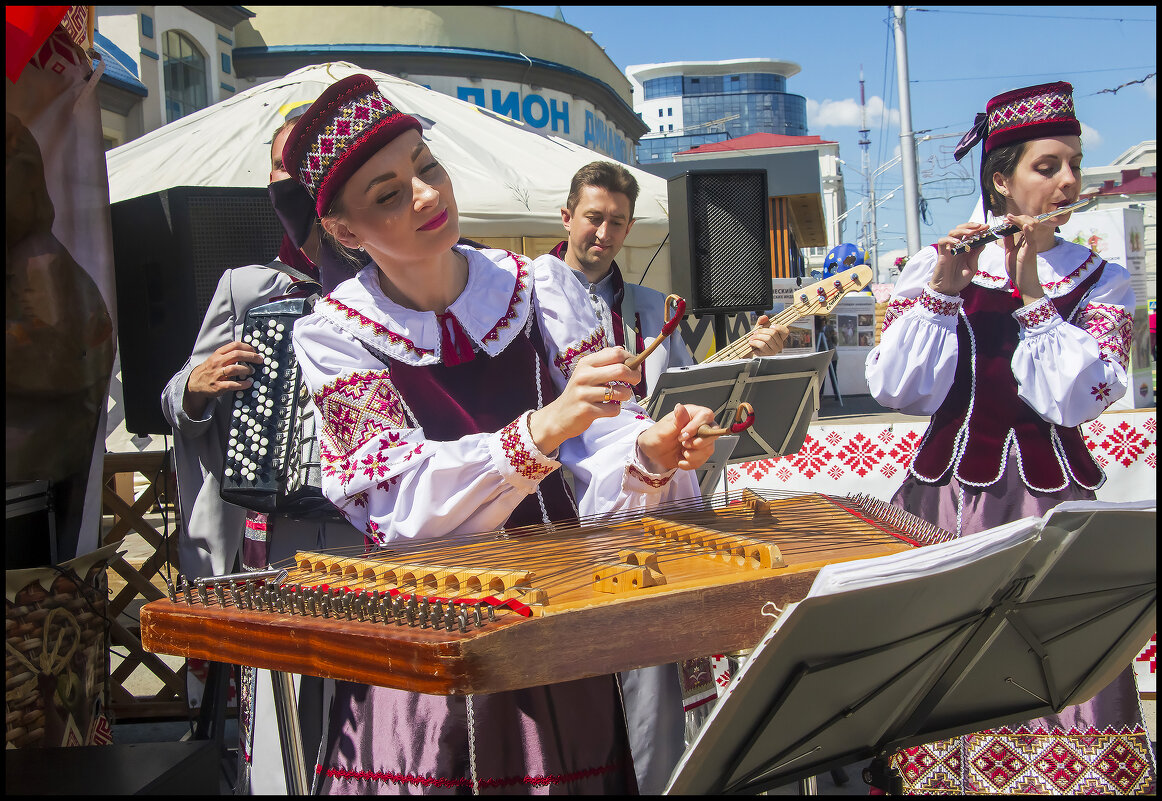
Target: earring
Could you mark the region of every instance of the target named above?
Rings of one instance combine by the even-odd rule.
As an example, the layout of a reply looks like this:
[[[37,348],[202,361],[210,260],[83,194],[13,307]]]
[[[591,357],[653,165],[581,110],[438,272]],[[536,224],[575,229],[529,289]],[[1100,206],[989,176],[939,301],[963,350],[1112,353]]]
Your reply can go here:
[[[357,249],[358,250],[361,252],[364,252],[365,250],[364,246],[360,245]]]

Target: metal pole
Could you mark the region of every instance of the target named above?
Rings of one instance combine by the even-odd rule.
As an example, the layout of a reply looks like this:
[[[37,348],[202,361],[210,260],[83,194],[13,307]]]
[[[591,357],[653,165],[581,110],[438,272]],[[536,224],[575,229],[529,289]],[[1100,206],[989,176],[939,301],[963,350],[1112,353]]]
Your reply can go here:
[[[893,6],[893,25],[895,36],[897,71],[900,101],[901,129],[900,135],[902,168],[905,197],[905,215],[908,255],[919,252],[921,245],[918,205],[919,199],[915,143],[911,120],[909,80],[905,26],[905,6]]]
[[[869,198],[870,208],[870,216],[871,234],[870,238],[871,254],[871,265],[873,269],[873,281],[878,283],[879,279],[878,272],[879,256],[878,241],[878,234],[874,185],[874,177],[870,182]]]
[[[270,674],[275,703],[274,702],[282,756],[287,795],[304,795],[310,792],[311,786],[307,776],[303,746],[294,685],[291,674],[281,671],[271,670]]]

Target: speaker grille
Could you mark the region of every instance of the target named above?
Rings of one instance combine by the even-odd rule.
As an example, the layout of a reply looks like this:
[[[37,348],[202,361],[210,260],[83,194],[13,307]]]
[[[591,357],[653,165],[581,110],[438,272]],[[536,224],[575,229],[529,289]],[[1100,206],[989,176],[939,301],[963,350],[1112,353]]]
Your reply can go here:
[[[691,175],[690,202],[692,217],[692,241],[698,306],[725,309],[762,306],[771,295],[770,259],[766,215],[766,191],[764,175],[739,173]]]
[[[194,195],[186,198],[189,230],[191,238],[191,265],[193,270],[196,318],[200,322],[203,318],[218,283],[225,270],[248,264],[265,264],[275,257],[281,244],[283,230],[268,199],[264,197]]]
[[[176,187],[112,204],[111,213],[118,310],[118,335],[127,431],[137,434],[169,434],[170,428],[161,411],[160,396],[164,386],[190,355],[196,336],[221,276],[225,270],[251,264],[267,264],[276,256],[284,234],[265,188],[207,187]]]

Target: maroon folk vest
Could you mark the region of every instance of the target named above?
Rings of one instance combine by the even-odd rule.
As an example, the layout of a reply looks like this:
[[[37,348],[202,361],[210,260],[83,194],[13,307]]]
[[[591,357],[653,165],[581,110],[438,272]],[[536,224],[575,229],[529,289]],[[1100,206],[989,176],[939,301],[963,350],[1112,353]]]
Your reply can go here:
[[[945,485],[952,473],[963,484],[985,487],[1001,479],[1006,463],[1006,443],[1011,435],[1015,440],[1023,481],[1030,489],[1047,492],[1063,489],[1073,482],[1092,490],[1102,485],[1106,476],[1087,448],[1079,427],[1062,427],[1046,421],[1018,397],[1011,361],[1019,340],[1019,323],[1012,315],[1022,304],[1009,289],[988,289],[972,283],[961,292],[963,303],[957,326],[958,358],[954,381],[945,399],[933,416],[909,471],[922,482]],[[1104,261],[1069,293],[1051,300],[1061,317],[1069,321],[1081,300],[1100,277],[1105,266]]]
[[[545,347],[537,323],[533,322],[530,335],[523,330],[502,352],[492,357],[482,351],[472,352],[470,340],[451,314],[438,316],[442,332],[450,320],[453,332],[445,335],[442,347],[443,363],[423,366],[410,365],[378,352],[379,358],[388,360],[392,384],[415,415],[428,440],[451,441],[472,434],[499,431],[527,410],[538,408],[537,359],[540,363],[540,398],[543,406],[558,396],[549,376]],[[570,491],[558,469],[541,481],[540,489],[550,521],[576,520],[576,512]],[[513,510],[505,525],[511,527],[543,523],[542,511],[535,493],[531,493]]]

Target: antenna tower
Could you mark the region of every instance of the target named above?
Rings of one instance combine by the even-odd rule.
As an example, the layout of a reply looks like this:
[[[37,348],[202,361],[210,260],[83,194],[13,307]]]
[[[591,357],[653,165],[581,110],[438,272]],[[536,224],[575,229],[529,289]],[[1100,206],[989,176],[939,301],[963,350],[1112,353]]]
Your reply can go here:
[[[869,148],[870,142],[866,107],[863,69],[861,64],[859,85],[860,89],[861,126],[859,131],[860,137],[858,144],[861,150],[861,167],[864,180],[864,203],[861,208],[859,242],[865,252],[870,252],[872,246],[871,237],[875,236],[874,221],[874,196],[872,192]],[[869,224],[873,227],[869,233]]]

